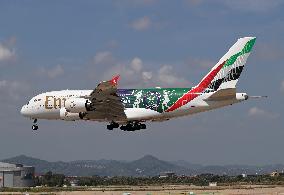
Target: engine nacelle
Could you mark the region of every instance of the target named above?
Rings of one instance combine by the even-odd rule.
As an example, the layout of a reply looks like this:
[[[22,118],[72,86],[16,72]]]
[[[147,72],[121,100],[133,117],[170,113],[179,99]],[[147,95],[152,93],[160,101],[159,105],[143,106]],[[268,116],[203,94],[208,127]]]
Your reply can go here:
[[[236,93],[236,99],[240,101],[243,101],[248,99],[250,97],[245,93]]]
[[[60,119],[64,120],[69,121],[79,120],[80,118],[79,113],[72,113],[68,112],[64,107],[60,109]]]
[[[91,101],[87,99],[83,98],[70,98],[66,100],[65,105],[66,110],[71,113],[76,113],[90,111],[91,103]]]

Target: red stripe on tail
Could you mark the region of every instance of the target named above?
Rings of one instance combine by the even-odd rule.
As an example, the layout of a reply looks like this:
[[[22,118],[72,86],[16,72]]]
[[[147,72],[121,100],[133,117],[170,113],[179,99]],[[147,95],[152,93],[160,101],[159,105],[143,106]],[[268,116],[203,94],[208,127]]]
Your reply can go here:
[[[203,92],[209,85],[217,74],[222,68],[226,62],[225,60],[223,63],[209,73],[197,86],[193,88],[185,94],[179,99],[169,108],[165,111],[168,112],[173,111],[177,109],[191,101],[200,95],[199,93]]]

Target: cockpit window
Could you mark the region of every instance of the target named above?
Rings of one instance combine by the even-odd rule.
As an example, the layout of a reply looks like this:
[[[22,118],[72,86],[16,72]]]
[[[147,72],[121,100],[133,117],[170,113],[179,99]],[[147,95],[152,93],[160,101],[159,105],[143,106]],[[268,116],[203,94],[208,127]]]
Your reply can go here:
[[[41,99],[38,99],[38,101],[41,101]]]

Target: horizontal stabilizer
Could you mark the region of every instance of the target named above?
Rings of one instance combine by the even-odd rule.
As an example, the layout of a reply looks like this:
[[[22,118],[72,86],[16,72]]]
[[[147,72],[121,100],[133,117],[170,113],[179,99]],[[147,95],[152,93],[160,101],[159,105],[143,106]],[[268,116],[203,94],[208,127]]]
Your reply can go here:
[[[219,90],[214,93],[209,97],[205,100],[210,101],[220,101],[225,100],[232,99],[236,98],[236,88],[230,88],[226,89],[223,89]]]
[[[263,98],[267,98],[269,96],[248,96],[248,98],[254,99]]]

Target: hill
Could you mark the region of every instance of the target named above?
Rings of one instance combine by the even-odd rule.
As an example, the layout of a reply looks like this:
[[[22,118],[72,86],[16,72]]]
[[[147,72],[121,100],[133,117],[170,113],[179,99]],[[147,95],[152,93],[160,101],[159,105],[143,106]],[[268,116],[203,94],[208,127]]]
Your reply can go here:
[[[3,160],[3,162],[14,163],[19,163],[36,167],[36,172],[40,174],[50,171],[57,173],[61,173],[66,175],[89,176],[95,175],[104,176],[132,176],[136,177],[141,176],[156,176],[163,172],[171,171],[180,174],[188,174],[188,175],[193,173],[190,169],[164,161],[160,160],[153,156],[147,155],[140,159],[130,162],[125,162],[113,160],[85,160],[66,162],[50,162],[22,155],[11,158]]]
[[[205,166],[203,165],[190,163],[186,161],[179,161],[169,162],[161,160],[153,156],[147,155],[137,160],[126,162],[128,161],[106,160],[82,160],[67,162],[57,161],[59,162],[51,162],[22,155],[11,158],[2,160],[3,162],[12,163],[19,163],[21,164],[35,166],[37,174],[42,174],[51,171],[55,173],[60,173],[71,176],[90,176],[94,175],[105,176],[131,176],[135,177],[146,176],[156,176],[164,172],[174,172],[179,175],[192,175],[210,173],[220,175],[239,175],[243,173],[248,174],[261,174],[270,173],[276,170],[280,171],[284,171],[284,165],[280,164],[259,166],[245,165],[227,165],[219,166],[215,165]]]

